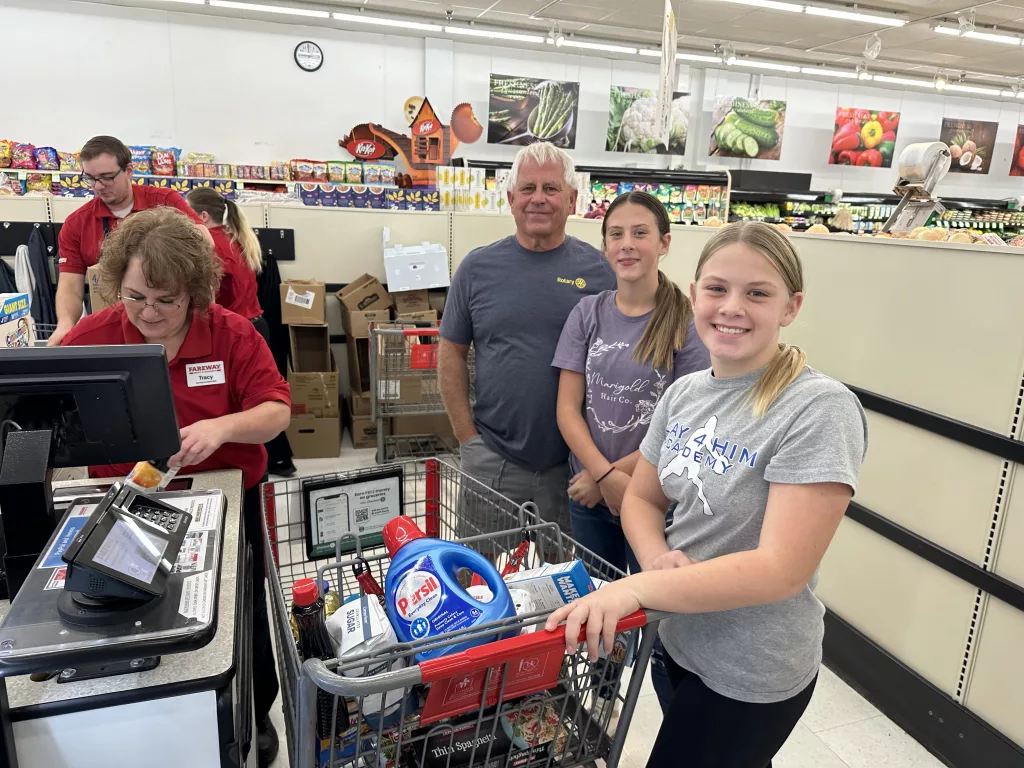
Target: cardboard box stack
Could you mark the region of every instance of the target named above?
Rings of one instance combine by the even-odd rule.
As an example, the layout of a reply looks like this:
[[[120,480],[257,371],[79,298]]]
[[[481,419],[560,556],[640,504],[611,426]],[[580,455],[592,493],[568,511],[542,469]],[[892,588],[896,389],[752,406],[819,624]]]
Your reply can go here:
[[[393,300],[378,279],[366,273],[336,293],[342,307],[342,322],[346,337],[346,346],[351,393],[347,401],[348,421],[350,425],[354,447],[376,447],[376,425],[371,419],[369,352],[369,327],[371,323],[376,325],[387,324],[390,320]]]
[[[325,311],[325,287],[322,282],[311,280],[302,281],[288,280],[281,284],[282,322],[289,326],[290,358],[287,377],[291,388],[292,406],[292,418],[287,433],[294,455],[299,458],[338,457],[341,449],[341,417],[337,366],[330,351],[330,340]]]

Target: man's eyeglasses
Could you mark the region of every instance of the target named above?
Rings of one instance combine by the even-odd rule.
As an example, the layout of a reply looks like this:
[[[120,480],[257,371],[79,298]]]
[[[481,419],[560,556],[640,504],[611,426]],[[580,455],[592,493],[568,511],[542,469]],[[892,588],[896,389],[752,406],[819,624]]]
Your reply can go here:
[[[165,297],[157,299],[154,303],[149,303],[143,298],[137,298],[118,294],[118,299],[122,301],[126,307],[132,307],[141,311],[146,307],[150,307],[159,313],[168,312],[181,307],[187,300],[187,298],[175,299]]]
[[[86,187],[91,188],[95,187],[97,183],[108,184],[112,182],[126,169],[120,168],[116,173],[108,174],[103,174],[95,176],[85,173],[82,174],[81,178]]]

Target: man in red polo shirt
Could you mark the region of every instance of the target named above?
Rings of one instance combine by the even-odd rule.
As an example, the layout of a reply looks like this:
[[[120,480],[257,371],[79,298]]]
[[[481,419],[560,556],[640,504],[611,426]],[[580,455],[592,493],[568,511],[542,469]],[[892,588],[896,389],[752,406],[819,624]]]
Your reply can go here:
[[[84,182],[95,191],[95,197],[70,215],[63,224],[59,237],[59,277],[56,297],[57,327],[47,343],[56,347],[64,336],[81,318],[87,268],[97,263],[104,238],[117,227],[118,223],[131,213],[159,206],[173,207],[188,215],[199,227],[212,246],[212,238],[198,216],[176,191],[164,188],[134,185],[130,150],[117,138],[109,136],[95,136],[86,143],[80,153]]]

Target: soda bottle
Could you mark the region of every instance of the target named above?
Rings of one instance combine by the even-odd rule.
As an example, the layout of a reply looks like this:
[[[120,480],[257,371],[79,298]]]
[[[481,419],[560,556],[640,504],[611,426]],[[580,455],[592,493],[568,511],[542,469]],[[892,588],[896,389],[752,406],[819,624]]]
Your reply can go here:
[[[326,661],[335,657],[330,637],[325,625],[324,602],[320,596],[316,581],[312,579],[302,579],[295,582],[293,589],[293,603],[292,612],[298,633],[298,652],[303,661],[314,658]],[[347,704],[343,698],[339,698],[337,710],[337,727],[332,731],[331,727],[334,705],[334,696],[318,688],[317,695],[317,735],[320,740],[328,740],[347,731],[350,725]]]

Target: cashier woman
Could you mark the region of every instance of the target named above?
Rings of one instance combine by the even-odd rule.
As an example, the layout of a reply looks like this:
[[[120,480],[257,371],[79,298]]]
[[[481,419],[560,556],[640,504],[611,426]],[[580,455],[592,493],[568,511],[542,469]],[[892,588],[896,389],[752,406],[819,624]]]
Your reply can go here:
[[[259,766],[269,765],[277,751],[278,739],[267,715],[278,693],[265,596],[263,532],[258,488],[266,476],[267,456],[263,444],[286,429],[290,416],[290,392],[263,338],[250,321],[213,303],[222,268],[200,228],[175,209],[164,207],[138,212],[121,224],[104,242],[100,267],[100,289],[113,306],[79,321],[62,339],[61,345],[162,344],[167,353],[182,446],[170,463],[198,471],[233,468],[242,470],[245,491],[243,505],[245,534],[253,554],[254,588],[253,641],[254,699],[259,736]],[[90,475],[97,477],[124,476],[132,465],[90,467]]]

